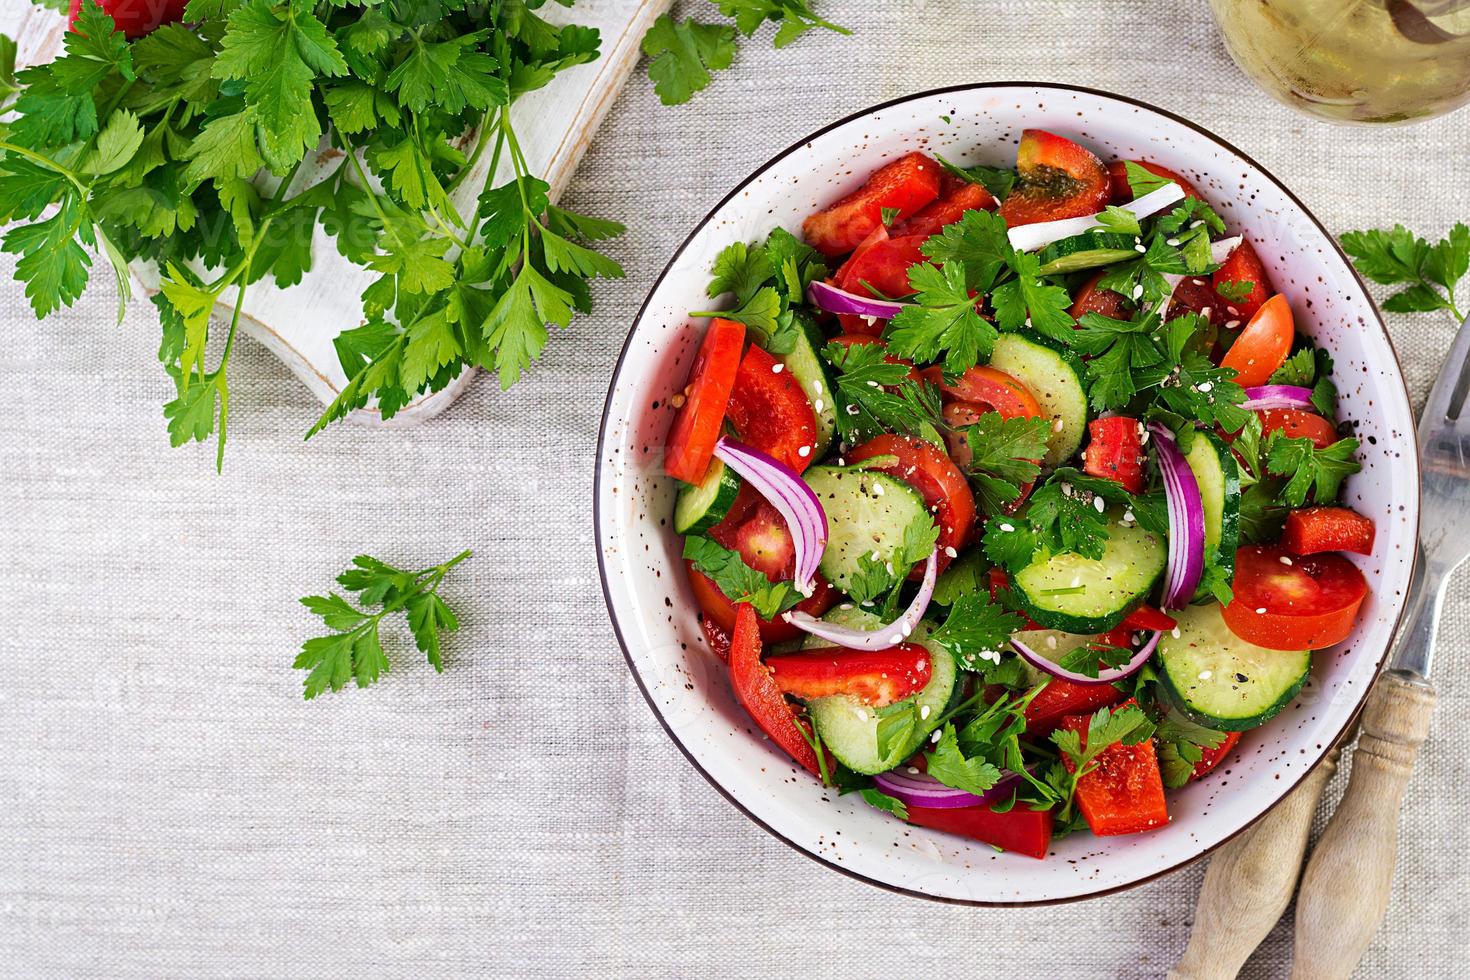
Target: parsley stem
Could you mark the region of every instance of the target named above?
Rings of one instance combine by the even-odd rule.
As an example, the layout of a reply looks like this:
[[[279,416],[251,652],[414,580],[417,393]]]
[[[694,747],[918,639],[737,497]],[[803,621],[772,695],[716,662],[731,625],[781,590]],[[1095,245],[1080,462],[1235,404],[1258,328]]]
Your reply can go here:
[[[7,141],[0,140],[0,150],[7,152],[12,152],[48,168],[64,176],[84,197],[89,189],[82,183],[74,172],[51,158]]]
[[[475,146],[465,164],[445,187],[446,194],[451,194],[460,186],[477,164],[487,145],[490,132],[496,128],[491,120],[497,110],[491,110],[486,112],[480,124]],[[486,179],[493,180],[494,172],[493,164]]]

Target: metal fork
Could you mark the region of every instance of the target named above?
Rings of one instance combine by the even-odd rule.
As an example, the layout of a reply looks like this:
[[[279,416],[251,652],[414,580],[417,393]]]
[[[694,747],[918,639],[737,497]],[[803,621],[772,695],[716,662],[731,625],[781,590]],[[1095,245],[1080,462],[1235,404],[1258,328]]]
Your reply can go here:
[[[1402,800],[1419,748],[1427,735],[1436,697],[1429,678],[1444,595],[1451,573],[1470,556],[1470,415],[1466,403],[1470,388],[1470,322],[1465,321],[1428,397],[1418,428],[1422,479],[1419,554],[1407,598],[1405,616],[1388,671],[1380,678],[1364,708],[1361,737],[1354,753],[1350,782],[1342,800],[1312,854],[1298,892],[1293,980],[1332,980],[1349,977],[1382,922],[1391,889]]]

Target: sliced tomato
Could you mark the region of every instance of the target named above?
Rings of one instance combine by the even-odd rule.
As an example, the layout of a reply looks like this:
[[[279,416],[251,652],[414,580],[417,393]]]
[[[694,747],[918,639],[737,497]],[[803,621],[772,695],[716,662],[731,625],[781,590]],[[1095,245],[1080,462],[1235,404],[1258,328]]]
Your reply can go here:
[[[710,648],[723,661],[728,662],[731,639],[728,632],[717,624],[706,614],[702,614],[700,618],[701,629]]]
[[[876,170],[860,188],[834,204],[809,216],[803,223],[803,233],[807,243],[824,254],[834,257],[851,251],[876,228],[882,226],[882,211],[886,208],[897,209],[899,219],[907,218],[939,196],[941,166],[923,153],[913,152]]]
[[[1132,318],[1134,306],[1120,294],[1112,290],[1101,288],[1098,284],[1105,272],[1097,272],[1078,291],[1068,313],[1076,320],[1087,313],[1097,313],[1113,319],[1128,320]]]
[[[840,288],[846,288],[843,284],[847,278],[847,273],[853,263],[873,246],[889,240],[890,236],[888,228],[880,224],[866,237],[857,245],[848,257],[838,268],[832,278],[832,283]]]
[[[812,448],[816,439],[816,420],[812,405],[797,379],[774,358],[760,347],[752,345],[741,361],[725,414],[742,441],[789,465],[799,473],[813,462]]]
[[[1039,403],[1023,383],[1009,374],[987,366],[978,366],[968,369],[952,384],[945,381],[941,367],[933,366],[921,372],[922,377],[939,388],[945,400],[966,402],[981,406],[984,410],[997,412],[1007,419],[1017,417],[1034,418],[1042,415]]]
[[[1371,556],[1375,537],[1375,525],[1371,519],[1347,507],[1321,506],[1291,511],[1287,514],[1281,544],[1297,556],[1336,551],[1346,551]]]
[[[151,33],[161,25],[178,22],[184,18],[186,0],[151,0],[145,3],[138,0],[101,0],[100,6],[114,21],[115,29],[131,40]],[[75,24],[81,12],[82,0],[71,0],[68,19],[69,29],[75,30]]]
[[[787,694],[805,700],[841,695],[849,696],[874,707],[883,707],[913,695],[927,685],[931,677],[930,651],[916,644],[904,643],[882,651],[862,651],[831,647],[769,657],[766,662],[773,672],[777,685]]]
[[[993,210],[998,206],[995,198],[982,186],[963,179],[945,171],[941,176],[940,196],[909,218],[895,224],[892,232],[896,235],[932,235],[962,218],[965,212],[973,210]]]
[[[919,248],[928,237],[919,234],[885,239],[868,246],[845,265],[838,281],[839,287],[852,293],[890,298],[906,296],[913,292],[908,281],[908,269],[915,264],[926,260]]]
[[[1127,174],[1125,161],[1119,160],[1108,164],[1112,204],[1121,204],[1133,201],[1134,195]],[[1175,171],[1158,164],[1142,160],[1129,161],[1158,177],[1178,183],[1188,199],[1201,197],[1191,183]]]
[[[855,463],[881,456],[896,456],[896,463],[875,469],[904,481],[918,491],[934,514],[940,530],[938,541],[938,567],[943,570],[951,559],[949,548],[956,552],[964,546],[975,523],[976,513],[973,495],[967,479],[951,459],[935,445],[924,439],[885,434],[864,443],[847,454],[848,463]]]
[[[971,838],[1004,850],[1041,859],[1047,855],[1053,832],[1053,815],[1051,810],[1037,812],[1019,803],[1006,812],[998,814],[987,806],[954,808],[907,807],[908,821],[915,825]]]
[[[1023,711],[1027,722],[1027,734],[1033,736],[1046,736],[1056,729],[1068,715],[1088,715],[1100,708],[1114,705],[1124,700],[1124,694],[1111,684],[1084,685],[1060,678],[1051,678],[1046,685],[1031,701]]]
[[[1208,279],[1190,276],[1183,279],[1175,290],[1170,300],[1167,318],[1171,319],[1186,313],[1200,314],[1219,326],[1230,318],[1224,309],[1224,305],[1214,291]]]
[[[1103,750],[1096,760],[1096,768],[1081,777],[1077,785],[1077,803],[1092,832],[1098,836],[1115,836],[1141,832],[1166,825],[1168,816],[1161,773],[1152,739],[1147,739],[1136,745],[1114,744]],[[1085,749],[1090,715],[1072,715],[1062,720],[1061,727],[1077,733]],[[1063,762],[1069,773],[1077,769],[1070,757],[1063,755]]]
[[[1286,438],[1310,438],[1317,449],[1324,449],[1338,440],[1337,429],[1329,420],[1313,413],[1291,409],[1263,409],[1258,412],[1261,419],[1263,439],[1275,431],[1281,431]]]
[[[736,698],[762,730],[797,762],[814,775],[820,776],[821,769],[815,752],[793,711],[769,670],[761,661],[762,641],[756,613],[749,604],[740,604],[732,634],[729,661],[730,678]]]
[[[689,383],[679,397],[683,398],[666,443],[665,471],[685,483],[698,483],[704,478],[720,435],[727,408],[740,366],[746,327],[739,322],[716,318],[712,320],[691,368]]]
[[[1092,420],[1088,427],[1090,442],[1083,454],[1084,470],[1088,474],[1117,482],[1131,493],[1141,493],[1144,488],[1144,456],[1141,437],[1142,425],[1136,420],[1122,415]]]
[[[1235,635],[1258,646],[1283,651],[1317,650],[1340,643],[1350,635],[1368,589],[1364,576],[1351,562],[1337,554],[1290,556],[1284,548],[1260,545],[1244,547],[1237,551],[1233,601],[1222,608],[1223,620]]]
[[[1236,369],[1236,383],[1244,387],[1264,385],[1289,355],[1295,332],[1291,307],[1283,295],[1277,294],[1264,303],[1251,318],[1220,362],[1222,367]]]
[[[1212,285],[1219,308],[1224,311],[1226,321],[1237,320],[1243,322],[1252,318],[1272,294],[1272,288],[1264,267],[1250,241],[1246,239],[1234,249],[1221,266],[1212,276]],[[1231,300],[1218,293],[1219,286],[1228,282],[1247,282],[1253,285],[1245,300]]]
[[[1235,747],[1242,737],[1242,732],[1227,732],[1219,744],[1213,747],[1202,747],[1201,752],[1201,759],[1195,765],[1190,777],[1192,781],[1206,775],[1215,768]]]
[[[1009,227],[1044,221],[1091,215],[1103,210],[1110,198],[1111,184],[1107,170],[1094,154],[1071,140],[1042,130],[1028,129],[1023,132],[1017,158],[1018,181],[1001,205],[999,211]]]

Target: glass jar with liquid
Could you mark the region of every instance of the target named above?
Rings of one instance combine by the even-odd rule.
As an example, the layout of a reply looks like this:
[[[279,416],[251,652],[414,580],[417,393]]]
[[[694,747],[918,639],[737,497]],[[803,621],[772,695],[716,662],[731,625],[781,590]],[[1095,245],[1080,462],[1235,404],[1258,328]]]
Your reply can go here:
[[[1210,0],[1228,50],[1240,68],[1278,99],[1303,111],[1329,120],[1351,122],[1404,122],[1446,113],[1470,101],[1470,0]]]

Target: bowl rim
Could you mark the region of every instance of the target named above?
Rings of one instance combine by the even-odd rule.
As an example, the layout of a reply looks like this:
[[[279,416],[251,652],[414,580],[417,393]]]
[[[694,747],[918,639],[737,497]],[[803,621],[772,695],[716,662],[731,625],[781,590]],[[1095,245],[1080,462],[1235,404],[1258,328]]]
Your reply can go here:
[[[845,876],[889,892],[943,904],[985,908],[1023,908],[1068,904],[1128,891],[1174,873],[1203,858],[1258,825],[1263,818],[1288,798],[1331,754],[1339,750],[1357,722],[1369,696],[1384,671],[1393,640],[1384,646],[1374,666],[1372,682],[1364,685],[1357,702],[1340,729],[1284,792],[1239,829],[1176,863],[1132,881],[1083,894],[1047,899],[992,901],[937,895],[870,877],[808,850],[759,818],[703,766],[673,730],[644,681],[632,657],[614,608],[603,549],[602,487],[604,472],[603,462],[612,404],[634,336],[653,298],[685,250],[717,214],[755,180],[786,157],[830,131],[867,116],[912,101],[954,93],[1018,87],[1095,96],[1148,110],[1191,130],[1238,156],[1285,195],[1331,244],[1334,253],[1360,285],[1375,323],[1393,355],[1396,376],[1412,415],[1412,403],[1401,360],[1381,312],[1367,284],[1330,231],[1303,201],[1268,169],[1231,142],[1183,116],[1140,99],[1097,88],[1058,83],[1015,80],[955,84],[918,91],[876,103],[829,122],[785,147],[754,168],[698,220],[651,284],[620,349],[603,405],[594,460],[593,499],[593,537],[604,604],[625,662],[641,694],[666,734],[703,779],[750,821],[803,856]],[[1414,481],[1414,539],[1417,543],[1421,524],[1422,483]],[[1395,598],[1400,605],[1389,637],[1397,636],[1407,607],[1407,592]],[[1417,547],[1408,566],[1411,582],[1421,556]],[[1418,448],[1416,435],[1414,457],[1417,465]]]

